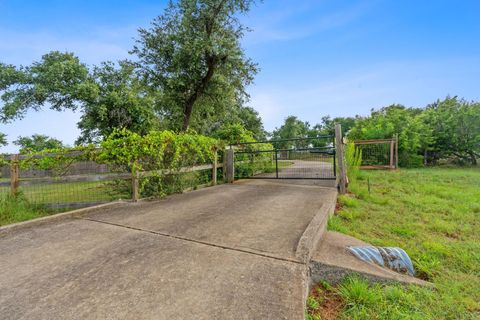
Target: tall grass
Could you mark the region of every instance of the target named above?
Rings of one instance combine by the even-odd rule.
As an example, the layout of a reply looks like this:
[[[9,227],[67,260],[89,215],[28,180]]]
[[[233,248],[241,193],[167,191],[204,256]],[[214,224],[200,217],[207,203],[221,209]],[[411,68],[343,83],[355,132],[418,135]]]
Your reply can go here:
[[[8,194],[4,195],[0,197],[0,225],[4,225],[17,222],[21,222],[43,216],[48,215],[48,213],[46,210],[33,206],[28,202],[23,194],[20,193],[15,196]]]
[[[354,143],[352,142],[348,142],[345,146],[345,157],[347,170],[347,174],[350,181],[355,181],[359,174],[360,168],[362,161],[362,152],[360,149],[356,148]]]

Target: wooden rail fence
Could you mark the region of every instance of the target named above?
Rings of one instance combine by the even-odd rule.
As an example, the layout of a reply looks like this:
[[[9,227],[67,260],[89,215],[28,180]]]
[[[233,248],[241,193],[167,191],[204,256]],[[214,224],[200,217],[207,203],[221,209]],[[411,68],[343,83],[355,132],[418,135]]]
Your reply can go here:
[[[21,186],[44,185],[64,184],[82,182],[97,182],[123,180],[131,180],[132,190],[131,199],[134,203],[141,198],[139,184],[140,179],[147,177],[173,175],[208,170],[212,170],[212,179],[210,185],[217,185],[218,181],[217,176],[217,169],[225,167],[225,163],[218,163],[218,155],[215,151],[213,163],[179,168],[177,169],[167,169],[147,171],[140,171],[132,173],[108,173],[94,174],[90,173],[69,175],[53,177],[30,178],[22,179],[20,176],[20,170],[19,161],[30,157],[23,155],[11,155],[9,164],[10,168],[9,181],[0,181],[0,188],[9,188],[10,194],[14,195],[18,194]],[[72,208],[89,206],[107,202],[108,201],[90,201],[86,202],[78,202],[50,203],[41,204],[47,207],[62,208]],[[42,157],[55,156],[54,154],[48,154],[34,157],[38,158]],[[79,152],[75,151],[73,155],[79,155]]]

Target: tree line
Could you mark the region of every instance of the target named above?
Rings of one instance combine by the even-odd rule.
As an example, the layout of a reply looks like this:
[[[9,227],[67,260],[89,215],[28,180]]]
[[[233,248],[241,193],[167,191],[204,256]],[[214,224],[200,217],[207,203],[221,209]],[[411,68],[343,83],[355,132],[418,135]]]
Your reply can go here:
[[[310,137],[321,135],[334,134],[334,123],[340,123],[346,136],[352,140],[388,139],[398,135],[399,143],[399,165],[405,167],[416,167],[426,165],[434,165],[444,162],[476,165],[480,156],[480,102],[470,101],[454,96],[439,100],[422,108],[412,108],[397,104],[392,105],[376,110],[372,109],[369,116],[341,117],[332,119],[328,116],[323,118],[320,123],[312,126],[294,116],[287,117],[283,125],[273,131],[272,135],[273,139],[283,139],[297,137]]]

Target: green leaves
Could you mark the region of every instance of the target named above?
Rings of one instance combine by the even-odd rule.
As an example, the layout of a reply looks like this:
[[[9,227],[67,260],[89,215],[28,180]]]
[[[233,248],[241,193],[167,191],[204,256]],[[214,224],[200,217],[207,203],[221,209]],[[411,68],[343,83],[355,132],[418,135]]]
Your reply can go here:
[[[181,0],[175,3],[171,2],[163,14],[153,21],[150,29],[140,29],[137,44],[131,52],[139,57],[138,66],[143,77],[150,87],[161,92],[162,103],[158,105],[161,112],[172,116],[176,128],[188,129],[193,113],[201,113],[212,106],[217,114],[225,114],[225,108],[232,99],[237,102],[242,102],[249,98],[244,88],[253,81],[253,77],[258,67],[246,57],[239,43],[244,30],[238,19],[238,14],[247,12],[253,0],[205,0],[199,1]]]
[[[8,144],[6,137],[6,135],[5,134],[0,132],[0,146],[4,146]]]
[[[83,132],[76,143],[93,143],[98,142],[107,137],[116,129],[127,129],[142,135],[148,133],[150,130],[158,128],[159,124],[158,118],[154,111],[155,97],[157,93],[149,91],[141,82],[135,74],[135,67],[130,61],[120,61],[118,66],[110,62],[106,62],[93,69],[91,77],[91,82],[95,89],[89,90],[92,96],[84,99],[83,114],[78,125]]]
[[[63,143],[60,140],[43,135],[39,134],[35,134],[30,137],[24,137],[20,136],[20,137],[12,143],[20,147],[19,152],[23,154],[28,153],[40,152],[44,150],[59,149],[64,147]]]
[[[432,150],[435,156],[434,161],[440,158],[453,157],[457,157],[460,161],[475,164],[480,156],[480,103],[476,102],[469,102],[463,99],[453,98],[448,97],[442,101],[438,101],[427,107],[424,121],[430,128],[432,132],[433,140]]]
[[[28,109],[38,110],[46,103],[50,104],[52,109],[60,110],[65,108],[75,110],[79,105],[77,104],[91,94],[89,88],[86,84],[88,77],[88,69],[71,53],[63,53],[55,51],[43,56],[41,60],[27,67],[21,66],[17,68],[10,65],[0,64],[0,89],[3,105],[0,111],[0,121],[5,122],[20,118],[23,118]]]
[[[121,130],[115,130],[106,140],[102,142],[102,150],[98,157],[99,161],[124,167],[130,171],[135,170],[142,170],[149,171],[153,170],[170,169],[175,170],[185,167],[210,163],[213,161],[213,154],[217,144],[217,140],[196,134],[188,133],[177,134],[171,131],[152,131],[143,136],[123,129]]]
[[[418,166],[423,164],[419,154],[423,154],[424,149],[428,146],[431,139],[431,135],[426,125],[420,118],[422,111],[421,109],[407,108],[401,105],[392,105],[376,111],[372,110],[371,116],[362,118],[358,117],[353,128],[348,132],[348,137],[353,140],[384,139],[391,139],[395,134],[399,134],[399,166]]]
[[[0,121],[4,123],[23,118],[29,109],[38,110],[45,106],[58,111],[67,109],[83,111],[78,125],[82,132],[76,144],[99,143],[116,129],[126,129],[144,136],[151,130],[167,129],[186,131],[190,126],[198,132],[211,135],[221,124],[240,122],[252,129],[258,138],[264,134],[260,118],[254,111],[242,106],[249,99],[244,88],[252,82],[258,67],[246,57],[240,45],[240,40],[245,29],[238,20],[238,15],[248,11],[254,0],[181,0],[169,4],[164,13],[153,21],[150,29],[140,29],[137,44],[132,51],[138,58],[136,63],[124,60],[118,63],[106,62],[90,69],[71,53],[54,51],[47,54],[29,66],[14,66],[0,63],[0,95],[2,102],[0,110]]]

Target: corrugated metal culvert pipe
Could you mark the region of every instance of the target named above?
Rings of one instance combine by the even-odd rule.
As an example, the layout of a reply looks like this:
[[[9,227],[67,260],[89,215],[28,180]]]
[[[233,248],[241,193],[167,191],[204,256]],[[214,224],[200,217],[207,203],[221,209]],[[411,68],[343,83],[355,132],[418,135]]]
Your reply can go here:
[[[411,276],[415,276],[415,271],[411,260],[407,253],[403,249],[396,247],[385,247],[363,246],[351,246],[347,247],[348,251],[360,259],[367,262],[376,264],[380,266],[385,267],[402,274],[407,274]]]

